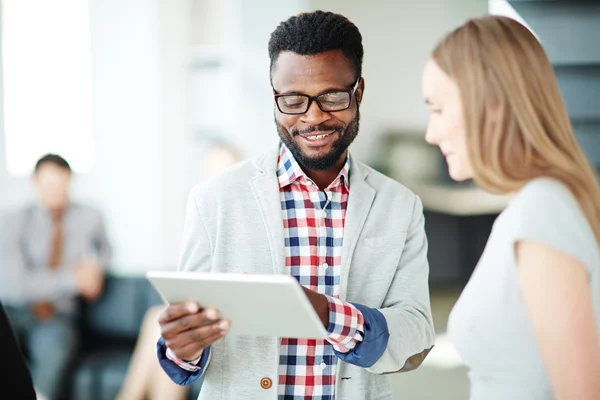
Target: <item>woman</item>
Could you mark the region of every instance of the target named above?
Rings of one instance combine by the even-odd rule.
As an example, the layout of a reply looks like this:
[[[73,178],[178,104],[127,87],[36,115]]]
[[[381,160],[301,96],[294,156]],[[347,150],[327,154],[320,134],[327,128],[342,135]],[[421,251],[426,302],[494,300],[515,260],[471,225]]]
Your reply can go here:
[[[533,34],[518,22],[504,17],[487,16],[468,21],[445,37],[434,49],[423,74],[423,94],[431,113],[425,140],[441,149],[448,163],[450,176],[457,182],[472,178],[483,190],[511,195],[511,202],[496,220],[484,253],[449,318],[448,332],[462,358],[470,369],[471,399],[600,399],[600,343],[598,333],[600,317],[600,190],[593,171],[578,146],[548,58]]]

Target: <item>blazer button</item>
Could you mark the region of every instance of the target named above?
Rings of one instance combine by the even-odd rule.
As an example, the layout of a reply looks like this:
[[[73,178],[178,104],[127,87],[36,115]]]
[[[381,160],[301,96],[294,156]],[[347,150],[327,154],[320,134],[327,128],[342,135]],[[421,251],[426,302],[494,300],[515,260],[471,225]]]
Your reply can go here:
[[[265,377],[261,379],[260,384],[262,388],[266,390],[271,388],[272,386],[272,380],[269,378]]]

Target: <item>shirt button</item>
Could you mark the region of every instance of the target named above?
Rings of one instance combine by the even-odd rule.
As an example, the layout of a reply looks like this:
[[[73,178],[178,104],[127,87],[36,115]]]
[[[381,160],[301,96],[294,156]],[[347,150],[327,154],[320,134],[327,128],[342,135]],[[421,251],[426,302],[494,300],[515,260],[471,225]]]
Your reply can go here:
[[[322,269],[326,269],[330,266],[326,263],[324,263],[321,265]]]
[[[321,370],[321,371],[325,370],[327,366],[326,363],[322,362],[319,365],[319,366]]]
[[[272,380],[269,378],[265,377],[261,379],[260,384],[262,388],[266,390],[271,388],[272,386]]]
[[[326,211],[322,211],[321,213],[321,217],[324,218],[328,217],[327,216],[327,212]]]

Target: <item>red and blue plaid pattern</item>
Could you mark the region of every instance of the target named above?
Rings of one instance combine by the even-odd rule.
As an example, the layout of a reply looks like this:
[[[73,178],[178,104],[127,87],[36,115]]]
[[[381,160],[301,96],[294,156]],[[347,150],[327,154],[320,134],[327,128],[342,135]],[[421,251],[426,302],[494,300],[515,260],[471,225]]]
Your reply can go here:
[[[334,400],[337,362],[333,349],[342,352],[351,351],[362,339],[364,319],[359,310],[351,304],[339,300],[341,272],[341,256],[345,219],[349,190],[349,158],[333,182],[323,191],[304,173],[287,148],[282,143],[278,163],[278,176],[285,237],[286,265],[294,277],[304,286],[328,297],[330,314],[329,335],[328,340],[313,340],[285,338],[281,340],[278,393],[280,399],[288,400],[311,399]]]

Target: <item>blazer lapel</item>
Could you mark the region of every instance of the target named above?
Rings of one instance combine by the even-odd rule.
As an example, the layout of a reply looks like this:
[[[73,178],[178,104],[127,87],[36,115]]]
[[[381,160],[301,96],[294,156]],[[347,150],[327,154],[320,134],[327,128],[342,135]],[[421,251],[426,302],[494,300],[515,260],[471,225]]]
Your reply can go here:
[[[349,273],[355,248],[371,208],[376,192],[374,188],[368,184],[366,180],[368,172],[360,163],[356,162],[351,157],[350,178],[350,188],[346,213],[344,229],[344,235],[342,247],[342,262],[340,292],[340,299],[345,300]]]
[[[255,160],[255,165],[258,170],[258,174],[250,179],[249,183],[263,218],[267,232],[270,250],[272,255],[273,269],[273,274],[286,274],[285,263],[284,233],[278,182],[276,173],[279,150],[279,142],[274,146]]]

